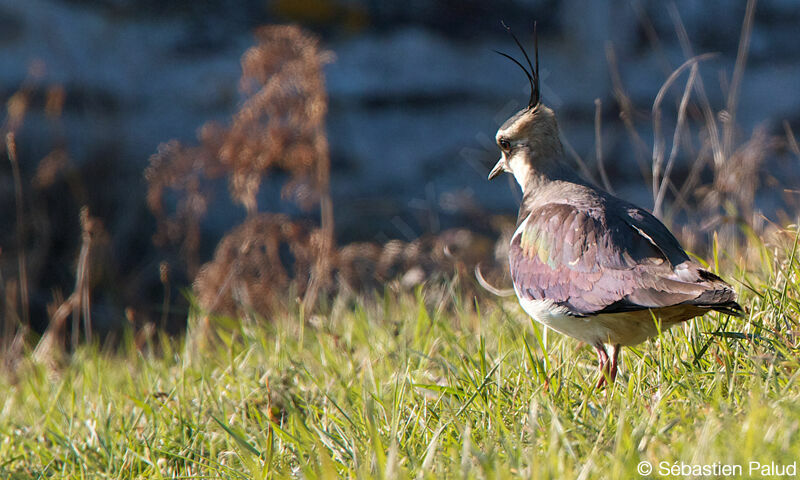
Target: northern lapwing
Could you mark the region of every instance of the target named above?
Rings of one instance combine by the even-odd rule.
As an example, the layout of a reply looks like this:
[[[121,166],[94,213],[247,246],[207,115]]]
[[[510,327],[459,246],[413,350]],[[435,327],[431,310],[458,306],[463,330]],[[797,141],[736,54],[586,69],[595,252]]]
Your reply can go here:
[[[523,192],[516,229],[511,240],[509,254],[511,276],[515,292],[523,309],[537,321],[554,330],[592,345],[598,353],[600,377],[597,386],[615,380],[621,346],[636,345],[677,324],[712,310],[740,317],[743,311],[730,285],[689,257],[671,232],[649,212],[610,194],[580,177],[565,161],[554,111],[540,102],[538,66],[538,45],[535,46],[535,69],[521,44],[514,35],[530,70],[508,54],[497,52],[510,59],[525,71],[531,86],[529,104],[501,125],[495,137],[502,156],[487,177],[491,180],[503,172],[512,173]],[[610,356],[605,345],[611,346]]]

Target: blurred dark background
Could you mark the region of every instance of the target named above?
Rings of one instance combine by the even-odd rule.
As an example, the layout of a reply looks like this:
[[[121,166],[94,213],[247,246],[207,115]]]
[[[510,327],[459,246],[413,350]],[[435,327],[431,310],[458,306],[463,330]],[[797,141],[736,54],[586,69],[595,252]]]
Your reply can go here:
[[[213,119],[225,123],[240,104],[240,57],[253,42],[252,31],[262,24],[296,23],[319,35],[336,59],[325,67],[329,103],[328,126],[337,241],[406,239],[459,226],[481,229],[486,213],[515,213],[515,190],[504,181],[488,183],[485,176],[499,154],[492,142],[497,126],[527,102],[528,84],[518,68],[490,50],[519,54],[499,22],[504,21],[532,48],[532,23],[537,19],[544,102],[556,110],[564,138],[596,174],[595,100],[600,98],[603,158],[616,193],[648,208],[654,205],[647,180],[635,158],[635,146],[620,119],[620,107],[613,88],[621,86],[630,100],[642,140],[652,148],[649,108],[668,75],[691,55],[718,51],[719,55],[701,64],[700,74],[712,106],[722,122],[747,2],[679,0],[674,2],[627,0],[599,2],[587,0],[502,1],[252,0],[170,1],[140,0],[0,0],[0,97],[7,101],[22,88],[29,88],[31,103],[15,140],[25,186],[41,181],[44,188],[25,188],[26,212],[48,211],[48,220],[33,218],[24,239],[39,276],[34,304],[47,305],[55,291],[71,289],[80,242],[79,208],[84,205],[104,224],[109,237],[107,261],[145,291],[160,289],[159,266],[162,259],[151,243],[155,222],[145,205],[143,171],[159,144],[174,138],[191,145],[200,126]],[[745,141],[757,127],[779,138],[800,127],[800,6],[792,0],[762,0],[757,3],[736,116],[737,134]],[[787,206],[800,174],[796,158],[787,147],[774,149],[757,173],[770,188],[759,190],[756,205],[770,219]],[[14,185],[8,161],[1,166],[3,276],[13,276]],[[218,197],[203,225],[203,253],[209,257],[220,236],[245,218],[244,210]],[[277,176],[259,192],[259,210],[304,215],[292,203],[280,200],[281,177]],[[48,183],[39,164],[57,146],[62,146],[74,171]],[[674,125],[675,107],[686,79],[669,90],[664,125]],[[672,176],[688,175],[693,155],[680,155]],[[55,91],[64,97],[58,116],[46,113]],[[687,32],[691,54],[680,40],[681,23]],[[174,278],[175,285],[189,285],[190,278]],[[615,56],[614,69],[609,66],[609,51]],[[619,85],[611,79],[618,70]]]

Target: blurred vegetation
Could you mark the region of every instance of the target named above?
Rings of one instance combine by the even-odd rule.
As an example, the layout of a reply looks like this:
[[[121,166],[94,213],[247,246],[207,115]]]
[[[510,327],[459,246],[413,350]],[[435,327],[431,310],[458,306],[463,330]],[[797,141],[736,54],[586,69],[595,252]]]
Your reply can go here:
[[[105,352],[94,345],[80,346],[68,364],[54,368],[23,354],[0,380],[0,388],[7,393],[0,404],[0,473],[16,478],[92,476],[102,478],[214,477],[219,478],[335,478],[343,476],[358,478],[637,478],[637,463],[741,464],[748,479],[748,462],[792,464],[800,447],[800,376],[798,229],[796,225],[768,242],[751,244],[765,253],[765,263],[753,272],[734,267],[725,251],[716,253],[741,288],[749,316],[741,319],[714,314],[698,318],[622,354],[622,373],[613,389],[595,391],[596,368],[592,349],[562,335],[548,334],[519,310],[516,299],[483,301],[479,311],[456,283],[420,286],[415,292],[397,294],[386,288],[385,294],[353,303],[341,297],[308,319],[292,301],[267,323],[257,316],[222,319],[213,327],[218,341],[209,346],[192,341],[208,334],[199,314],[193,316],[186,342],[157,334],[142,344],[127,336],[120,349]]]
[[[228,121],[207,122],[199,131],[196,145],[173,141],[160,145],[145,172],[147,212],[90,211],[96,197],[117,196],[130,187],[114,183],[114,160],[75,166],[67,152],[60,116],[68,92],[59,85],[44,85],[45,65],[32,64],[30,77],[8,101],[2,130],[11,181],[6,196],[16,207],[13,218],[7,214],[0,265],[3,308],[2,334],[4,343],[37,344],[40,356],[69,347],[74,350],[83,338],[91,343],[95,332],[110,346],[129,328],[143,341],[160,329],[175,332],[185,329],[190,297],[203,312],[209,335],[218,316],[272,318],[285,308],[287,299],[299,303],[306,319],[341,296],[359,301],[387,288],[399,292],[454,280],[465,294],[481,296],[483,288],[495,293],[508,292],[506,251],[513,220],[476,212],[472,229],[452,229],[408,241],[358,242],[337,246],[330,186],[330,156],[324,127],[328,101],[322,67],[335,59],[316,36],[296,26],[267,26],[256,31],[255,44],[242,55],[242,103]],[[748,265],[758,266],[765,258],[745,244],[780,229],[794,218],[785,211],[781,218],[766,219],[753,205],[758,190],[767,187],[758,180],[765,159],[779,150],[799,151],[789,126],[783,139],[758,130],[744,139],[736,124],[738,86],[745,71],[754,8],[751,1],[743,23],[739,52],[723,112],[714,112],[698,70],[710,54],[695,55],[676,11],[673,20],[688,60],[670,74],[646,116],[631,103],[618,74],[614,50],[609,46],[607,53],[620,114],[635,149],[645,181],[651,184],[655,213],[677,229],[688,250],[703,256],[713,236]],[[15,141],[31,109],[41,109],[52,124],[52,147],[33,172],[22,169]],[[205,258],[203,246],[216,241],[202,236],[204,220],[220,199],[220,184],[227,185],[228,200],[243,207],[245,219],[218,242],[213,258]],[[155,231],[136,230],[147,254],[135,264],[129,258],[132,245],[120,244],[119,217],[146,216]],[[256,199],[264,181],[283,181],[283,198],[297,205],[302,218],[267,211]],[[671,173],[677,156],[692,157],[690,175],[677,179]],[[596,155],[600,180],[611,189],[604,167],[602,143],[598,140]],[[644,123],[652,123],[653,147],[648,146],[639,133]],[[602,104],[597,101],[596,138],[602,138]],[[592,172],[575,152],[571,154],[586,176]],[[664,124],[669,112],[677,119],[674,126]],[[54,237],[54,232],[74,238]]]
[[[791,128],[780,139],[758,131],[743,139],[736,128],[736,84],[745,70],[750,9],[725,111],[712,112],[698,73],[702,59],[686,45],[687,62],[668,79],[647,116],[634,109],[617,78],[615,94],[658,209],[691,250],[711,259],[711,268],[733,281],[750,313],[743,320],[711,313],[622,354],[622,376],[613,388],[595,391],[593,352],[571,339],[544,331],[521,312],[515,298],[504,299],[485,292],[509,284],[503,267],[513,219],[485,217],[478,220],[493,236],[458,228],[408,241],[336,243],[325,121],[327,101],[321,65],[333,59],[316,37],[295,26],[264,27],[242,59],[242,108],[226,123],[206,123],[193,146],[172,141],[160,146],[146,173],[148,212],[133,212],[151,220],[137,237],[152,248],[146,259],[131,268],[109,224],[115,216],[89,209],[93,196],[126,190],[112,181],[113,161],[76,166],[66,150],[59,118],[67,93],[62,86],[42,84],[43,66],[33,65],[29,80],[7,102],[3,130],[7,205],[0,257],[1,349],[0,474],[17,478],[95,476],[115,478],[208,477],[236,478],[351,477],[633,478],[639,461],[702,463],[793,462],[796,458],[800,420],[799,345],[800,286],[797,221],[791,216],[767,220],[753,208],[753,197],[764,187],[756,174],[770,153],[781,148],[800,154]],[[222,181],[245,218],[219,242],[212,259],[201,258],[202,223],[214,203],[212,184]],[[30,172],[22,168],[15,140],[32,108],[42,109],[53,124],[52,150]],[[285,179],[283,194],[307,214],[301,219],[260,209],[255,196],[264,180],[274,177]],[[679,181],[669,174],[678,151],[694,157],[692,175]],[[637,122],[652,122],[656,140],[651,148],[637,133]],[[661,119],[666,108],[675,108],[677,125],[666,129]],[[683,91],[673,97],[670,90],[684,77]],[[53,238],[53,231],[66,232],[73,239]],[[602,145],[598,142],[597,156],[602,174]],[[109,184],[94,181],[105,170]],[[125,328],[109,326],[123,317]]]

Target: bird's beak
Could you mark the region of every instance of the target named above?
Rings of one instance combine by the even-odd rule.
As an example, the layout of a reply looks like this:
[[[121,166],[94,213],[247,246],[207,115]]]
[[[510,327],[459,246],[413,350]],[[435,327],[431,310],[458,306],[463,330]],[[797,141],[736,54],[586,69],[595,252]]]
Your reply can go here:
[[[501,173],[506,170],[504,158],[501,157],[491,171],[488,176],[488,180],[491,180],[498,176]]]

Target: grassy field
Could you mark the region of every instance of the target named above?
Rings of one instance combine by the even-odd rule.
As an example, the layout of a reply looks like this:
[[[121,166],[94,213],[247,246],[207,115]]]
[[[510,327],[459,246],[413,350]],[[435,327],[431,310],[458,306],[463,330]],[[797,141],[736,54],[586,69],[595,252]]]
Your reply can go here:
[[[661,337],[623,352],[621,376],[612,389],[595,391],[596,363],[593,349],[531,323],[512,298],[475,301],[461,294],[456,282],[444,287],[427,286],[408,294],[387,293],[370,301],[336,300],[322,314],[303,321],[299,311],[283,313],[271,322],[217,320],[218,341],[206,342],[192,327],[184,339],[160,339],[138,352],[131,341],[113,354],[85,346],[61,366],[38,364],[28,356],[0,379],[0,473],[5,478],[408,478],[643,478],[637,471],[642,461],[650,462],[653,477],[685,477],[697,464],[719,469],[739,465],[736,478],[771,477],[750,462],[790,468],[800,452],[800,384],[797,319],[800,306],[800,270],[795,256],[796,236],[787,231],[783,248],[762,249],[763,261],[758,271],[745,272],[730,258],[723,274],[736,285],[750,314],[744,320],[713,314],[666,332]]]

